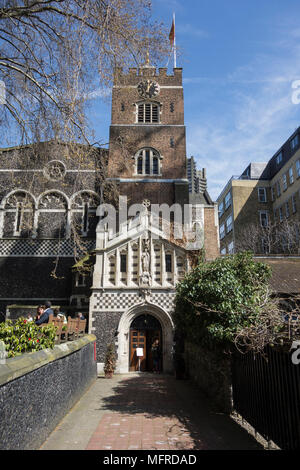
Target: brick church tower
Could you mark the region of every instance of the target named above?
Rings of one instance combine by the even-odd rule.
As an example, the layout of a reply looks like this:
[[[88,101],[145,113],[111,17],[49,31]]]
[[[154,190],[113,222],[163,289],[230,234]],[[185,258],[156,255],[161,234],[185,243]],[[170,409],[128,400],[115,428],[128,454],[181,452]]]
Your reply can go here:
[[[182,204],[188,204],[188,183],[186,173],[186,142],[184,120],[184,111],[182,77],[182,69],[178,68],[174,69],[174,75],[168,76],[166,68],[161,68],[157,75],[156,68],[146,65],[139,69],[138,74],[135,68],[129,70],[129,74],[124,75],[120,69],[116,70],[112,98],[112,114],[111,118],[109,155],[108,178],[118,184],[120,194],[127,196],[130,204],[141,203],[143,199],[147,199],[153,204],[167,203],[171,206],[175,202]]]
[[[106,348],[109,343],[115,343],[118,357],[117,371],[124,373],[131,371],[152,371],[151,345],[155,339],[159,339],[162,351],[160,368],[165,372],[173,371],[172,354],[174,327],[172,318],[176,285],[190,268],[188,248],[169,237],[161,227],[152,224],[152,214],[149,207],[155,205],[177,206],[181,209],[191,202],[187,173],[186,145],[182,77],[182,68],[175,68],[172,75],[167,75],[167,69],[162,68],[157,72],[155,68],[147,64],[138,69],[130,69],[128,74],[123,74],[121,69],[116,70],[112,95],[112,109],[107,179],[116,186],[118,195],[127,197],[128,205],[140,204],[143,208],[134,219],[128,218],[117,226],[117,233],[113,234],[105,225],[97,228],[96,253],[89,313],[89,331],[97,336],[97,360],[99,372],[103,370]],[[217,207],[205,192],[199,195],[193,195],[193,216],[190,222],[202,236],[202,243],[208,253],[208,259],[218,255],[218,227]],[[97,214],[102,215],[100,205]]]

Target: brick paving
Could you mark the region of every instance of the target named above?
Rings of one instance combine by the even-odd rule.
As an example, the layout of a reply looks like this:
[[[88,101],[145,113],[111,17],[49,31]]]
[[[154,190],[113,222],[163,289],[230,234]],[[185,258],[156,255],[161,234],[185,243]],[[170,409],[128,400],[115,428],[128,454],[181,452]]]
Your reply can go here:
[[[261,449],[260,445],[242,428],[228,416],[212,411],[208,403],[196,386],[189,381],[180,381],[171,376],[151,374],[129,374],[121,376],[116,376],[112,379],[99,378],[91,388],[64,419],[43,445],[40,449],[55,450],[63,449],[110,450],[215,450],[219,449],[236,450],[250,450]]]

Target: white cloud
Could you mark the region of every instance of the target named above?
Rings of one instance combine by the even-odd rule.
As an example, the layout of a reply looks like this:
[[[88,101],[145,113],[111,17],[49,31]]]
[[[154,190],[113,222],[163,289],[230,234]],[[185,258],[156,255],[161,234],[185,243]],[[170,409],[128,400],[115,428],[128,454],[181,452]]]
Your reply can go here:
[[[223,79],[214,79],[210,82],[216,88],[216,102],[220,98],[223,106],[216,107],[214,102],[211,111],[202,112],[187,125],[187,141],[188,155],[193,155],[198,161],[198,167],[207,167],[208,188],[213,199],[217,197],[231,176],[240,174],[251,161],[268,161],[276,151],[299,125],[300,106],[292,103],[292,81],[300,78],[300,48],[298,44],[298,37],[294,30],[290,35],[286,31],[285,44],[273,54],[257,56],[250,64],[239,67]],[[191,79],[186,79],[186,84],[201,82],[206,77],[195,77]],[[222,87],[217,85],[223,83]]]
[[[201,37],[204,38],[208,38],[209,36],[208,32],[202,29],[198,28],[193,25],[189,23],[185,23],[183,24],[181,23],[177,26],[176,24],[176,32],[177,32],[183,35],[184,34],[195,36],[199,38]]]

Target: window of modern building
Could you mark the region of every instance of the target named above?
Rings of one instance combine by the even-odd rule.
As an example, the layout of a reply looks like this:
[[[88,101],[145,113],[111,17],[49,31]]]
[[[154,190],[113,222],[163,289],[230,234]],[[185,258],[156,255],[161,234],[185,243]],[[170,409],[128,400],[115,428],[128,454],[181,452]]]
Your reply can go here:
[[[281,194],[280,182],[279,179],[276,183],[277,196],[279,197]]]
[[[221,217],[223,215],[224,211],[224,202],[222,201],[219,205],[218,212],[219,210],[219,217]]]
[[[173,113],[174,111],[174,107],[175,109],[174,104],[172,101],[170,104],[170,112]]]
[[[291,146],[292,151],[293,150],[297,147],[299,143],[299,138],[297,134],[290,142]]]
[[[280,223],[283,219],[283,216],[282,207],[280,207],[279,210],[279,217]]]
[[[226,247],[225,247],[221,250],[220,254],[221,252],[221,255],[226,255]]]
[[[282,151],[278,153],[276,157],[276,161],[277,165],[281,163],[282,159]]]
[[[294,180],[293,168],[291,167],[290,166],[289,173],[289,183],[292,184],[293,184]]]
[[[299,178],[300,176],[300,160],[297,160],[296,163],[296,170],[297,178]]]
[[[225,223],[221,224],[219,231],[220,229],[220,239],[223,239],[225,236],[225,224],[223,224]]]
[[[136,165],[135,166],[136,170],[135,175],[161,175],[161,164],[160,162],[161,158],[159,154],[156,150],[149,148],[144,148],[146,149],[141,149],[135,157],[136,161]]]
[[[284,192],[287,188],[287,175],[285,174],[284,173],[282,177],[283,183],[283,190]]]
[[[234,243],[233,241],[229,243],[228,246],[228,252],[229,254],[233,254],[234,252]]]
[[[225,210],[229,209],[228,208],[231,204],[231,192],[229,191],[225,197],[224,202],[225,200]]]
[[[275,199],[275,194],[274,187],[275,186],[271,187],[271,200],[274,201]]]
[[[261,203],[267,202],[266,188],[264,188],[260,187],[259,189],[258,187],[258,198],[259,202],[263,202]]]
[[[232,229],[232,215],[230,215],[226,220],[226,233],[229,233]]]
[[[138,105],[138,120],[137,118],[138,123],[159,123],[159,106],[158,104],[150,103],[141,103],[139,104]]]
[[[287,219],[290,215],[290,212],[288,200],[285,204],[286,215]]]
[[[268,225],[268,212],[266,211],[260,211],[260,223],[262,227],[267,227]]]
[[[291,199],[292,205],[292,211],[294,214],[297,210],[296,199],[295,195],[292,195]]]

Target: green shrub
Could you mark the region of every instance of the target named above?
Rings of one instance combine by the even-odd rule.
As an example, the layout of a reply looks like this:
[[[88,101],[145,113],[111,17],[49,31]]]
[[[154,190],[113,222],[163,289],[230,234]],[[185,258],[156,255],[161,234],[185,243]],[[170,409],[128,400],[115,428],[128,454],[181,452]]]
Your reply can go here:
[[[219,258],[212,262],[207,263],[201,262],[191,271],[185,277],[177,286],[174,318],[176,327],[180,331],[194,343],[203,342],[209,347],[217,344],[228,345],[232,344],[239,331],[252,325],[256,324],[268,298],[268,285],[271,274],[271,268],[263,263],[255,262],[251,253],[239,253],[235,255]]]
[[[114,371],[116,367],[116,357],[115,348],[113,343],[110,343],[107,347],[106,357],[105,358],[104,371],[105,373],[114,372]]]
[[[0,324],[0,340],[4,342],[8,356],[9,357],[13,357],[26,352],[32,352],[47,348],[54,348],[56,327],[50,324],[42,327],[37,326],[34,322],[30,322],[23,317],[20,318],[14,323],[10,320]]]

